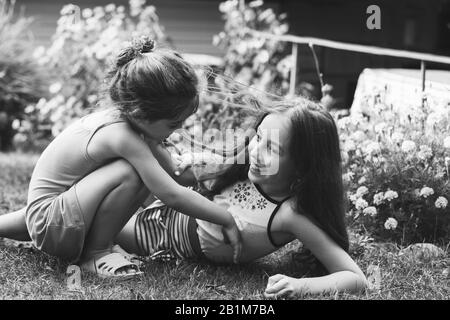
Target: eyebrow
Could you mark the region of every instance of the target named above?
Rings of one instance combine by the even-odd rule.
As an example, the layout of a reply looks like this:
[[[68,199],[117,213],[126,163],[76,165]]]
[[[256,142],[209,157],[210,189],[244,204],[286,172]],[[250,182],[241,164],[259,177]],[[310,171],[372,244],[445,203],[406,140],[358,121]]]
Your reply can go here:
[[[279,143],[274,141],[270,138],[270,134],[269,137],[268,141],[272,144],[278,147],[278,149],[282,151],[283,149]],[[263,130],[258,127],[257,131],[257,135],[258,134],[262,133],[259,131]]]

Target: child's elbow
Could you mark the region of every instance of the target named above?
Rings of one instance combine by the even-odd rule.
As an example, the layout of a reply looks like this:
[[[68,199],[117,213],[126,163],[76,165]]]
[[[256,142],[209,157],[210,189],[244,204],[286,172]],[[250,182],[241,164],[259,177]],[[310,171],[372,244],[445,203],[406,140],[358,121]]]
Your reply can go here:
[[[167,191],[159,195],[158,198],[165,204],[169,207],[173,208],[174,209],[178,209],[179,206],[182,201],[180,194],[180,193],[174,190],[175,191]]]

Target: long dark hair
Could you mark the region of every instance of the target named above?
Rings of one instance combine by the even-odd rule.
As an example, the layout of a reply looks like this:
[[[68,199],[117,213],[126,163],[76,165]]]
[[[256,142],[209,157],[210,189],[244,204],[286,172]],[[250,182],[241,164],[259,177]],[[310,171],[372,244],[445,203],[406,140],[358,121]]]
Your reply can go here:
[[[265,113],[282,113],[289,117],[291,125],[289,152],[298,169],[293,174],[293,179],[291,187],[291,195],[294,200],[296,212],[306,215],[344,249],[348,252],[349,242],[345,222],[344,193],[343,189],[341,157],[338,133],[336,125],[331,115],[317,103],[305,98],[299,98],[289,101],[277,102],[267,108],[261,108],[260,116],[255,119],[255,125],[259,124],[260,120]],[[220,193],[223,189],[238,181],[247,179],[249,167],[248,160],[248,152],[247,152],[245,164],[235,164],[231,166],[217,177],[212,189],[208,192],[202,190],[203,194],[209,196]]]
[[[296,201],[297,212],[307,215],[347,252],[349,243],[345,222],[344,194],[342,178],[342,164],[338,133],[335,122],[331,114],[318,104],[307,99],[300,99],[295,106],[287,111],[291,122],[291,136],[289,152],[297,166],[297,170],[292,188],[292,193]]]

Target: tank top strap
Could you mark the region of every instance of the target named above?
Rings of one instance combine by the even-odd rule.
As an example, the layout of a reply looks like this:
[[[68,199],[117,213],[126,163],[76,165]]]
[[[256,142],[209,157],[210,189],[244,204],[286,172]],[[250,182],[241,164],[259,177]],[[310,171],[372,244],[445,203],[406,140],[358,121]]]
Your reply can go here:
[[[280,201],[278,201],[271,199],[277,204],[275,208],[271,214],[268,222],[267,229],[267,235],[269,240],[274,247],[281,247],[285,244],[278,245],[280,244],[276,244],[272,236],[271,231],[271,226],[274,218],[276,214],[279,210],[283,203],[291,197],[289,196]]]
[[[101,129],[115,123],[126,122],[125,118],[120,117],[119,113],[112,112],[111,111],[109,115],[108,112],[104,112],[105,118],[99,121],[93,125],[89,127],[89,131],[90,131],[86,139],[85,148],[84,153],[85,151],[85,156],[89,159],[94,162],[96,162],[94,159],[89,156],[87,149],[89,144],[95,134],[96,133]]]

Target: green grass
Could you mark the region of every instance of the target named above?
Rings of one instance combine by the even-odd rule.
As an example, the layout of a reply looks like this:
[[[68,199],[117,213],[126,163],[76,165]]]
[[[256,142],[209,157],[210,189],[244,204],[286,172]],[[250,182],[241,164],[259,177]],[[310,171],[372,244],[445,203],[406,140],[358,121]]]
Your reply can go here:
[[[128,281],[102,280],[91,274],[82,273],[82,284],[83,292],[72,292],[67,289],[65,272],[68,264],[35,249],[4,240],[0,242],[0,299],[174,299],[199,299],[264,299],[263,294],[268,275],[280,273],[296,277],[310,274],[311,269],[305,261],[305,256],[301,254],[300,243],[294,242],[272,254],[251,264],[235,266],[218,266],[190,261],[166,262],[150,261],[143,267],[144,275]],[[304,299],[383,299],[450,299],[450,278],[442,273],[450,264],[448,246],[442,247],[447,254],[442,258],[427,262],[418,262],[406,256],[397,255],[399,248],[392,244],[375,244],[370,247],[366,247],[363,253],[353,256],[364,272],[369,265],[378,265],[381,269],[381,290],[368,290],[360,295],[346,294],[327,294],[309,297]],[[0,154],[0,215],[25,206],[28,182],[37,156],[18,154]]]

